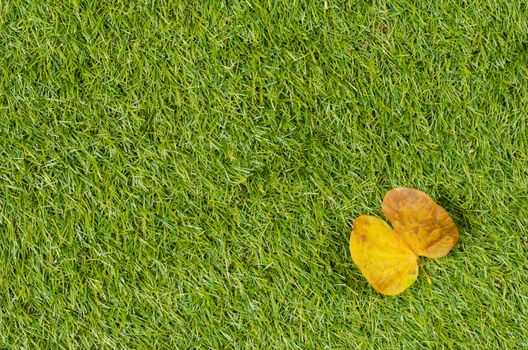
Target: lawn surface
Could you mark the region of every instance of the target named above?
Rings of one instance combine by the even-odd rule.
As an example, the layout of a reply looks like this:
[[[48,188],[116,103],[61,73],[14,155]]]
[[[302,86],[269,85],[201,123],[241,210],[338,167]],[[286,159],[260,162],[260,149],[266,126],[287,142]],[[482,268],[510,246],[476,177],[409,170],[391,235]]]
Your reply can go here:
[[[528,348],[528,10],[527,2],[494,0],[413,2],[353,1],[76,1],[68,2],[17,0],[0,4],[0,348],[101,349],[142,348],[179,349],[297,349]],[[460,230],[460,242],[446,258],[422,260],[434,283],[429,286],[422,273],[411,288],[398,297],[384,297],[373,290],[351,260],[347,242],[356,216],[363,214],[382,216],[381,201],[387,190],[402,185],[426,191],[452,215]]]

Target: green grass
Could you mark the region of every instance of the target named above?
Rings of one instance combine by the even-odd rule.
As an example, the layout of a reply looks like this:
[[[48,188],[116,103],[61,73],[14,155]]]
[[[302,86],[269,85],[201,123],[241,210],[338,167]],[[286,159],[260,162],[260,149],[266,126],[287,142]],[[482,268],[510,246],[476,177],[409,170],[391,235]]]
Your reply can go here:
[[[462,2],[306,1],[87,1],[60,2],[13,0],[0,4],[0,347],[16,349],[227,348],[249,349],[528,348],[528,7],[524,1],[487,0]],[[438,260],[424,259],[424,266],[434,283],[429,286],[423,276],[400,297],[385,297],[373,291],[349,257],[348,239],[355,216],[363,214],[381,215],[381,201],[386,191],[399,185],[423,189],[448,210],[460,228],[460,242],[448,256]]]

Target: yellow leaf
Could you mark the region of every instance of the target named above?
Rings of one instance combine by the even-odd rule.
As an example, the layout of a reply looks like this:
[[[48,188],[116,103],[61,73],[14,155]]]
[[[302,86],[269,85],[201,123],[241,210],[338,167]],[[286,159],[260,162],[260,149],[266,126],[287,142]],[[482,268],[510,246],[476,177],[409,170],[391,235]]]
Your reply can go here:
[[[418,256],[424,256],[436,258],[444,256],[451,250],[458,240],[458,230],[455,224],[447,212],[426,194],[417,190],[405,188],[397,188],[388,192],[383,200],[382,211],[393,225],[394,231],[384,220],[371,216],[361,216],[356,219],[350,241],[350,249],[353,260],[374,289],[383,294],[390,295],[400,294],[414,282],[418,274]]]
[[[372,216],[361,216],[356,219],[350,241],[350,247],[353,260],[359,268],[362,273],[375,290],[386,295],[395,295],[401,293],[411,285],[417,277],[418,273],[417,257],[394,233],[387,223],[380,219]]]

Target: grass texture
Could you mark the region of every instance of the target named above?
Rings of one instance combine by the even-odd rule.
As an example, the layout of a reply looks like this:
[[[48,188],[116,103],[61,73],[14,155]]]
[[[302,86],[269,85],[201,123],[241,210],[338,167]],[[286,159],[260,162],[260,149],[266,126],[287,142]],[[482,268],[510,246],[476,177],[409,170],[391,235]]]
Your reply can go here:
[[[425,349],[528,348],[528,5],[523,1],[302,1],[55,1],[12,0],[0,4],[0,347],[8,349],[191,349]],[[404,185],[427,192],[452,215],[460,229],[460,242],[446,258],[422,260],[434,283],[429,286],[422,274],[414,285],[399,297],[383,297],[370,287],[350,258],[348,240],[355,217],[362,214],[381,215],[381,200],[388,189]]]

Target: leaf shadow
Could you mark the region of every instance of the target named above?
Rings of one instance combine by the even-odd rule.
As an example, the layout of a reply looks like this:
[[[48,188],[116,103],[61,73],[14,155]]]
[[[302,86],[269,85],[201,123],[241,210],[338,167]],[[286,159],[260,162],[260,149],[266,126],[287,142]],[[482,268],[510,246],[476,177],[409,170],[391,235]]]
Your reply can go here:
[[[465,198],[461,197],[453,197],[453,194],[446,189],[442,187],[437,190],[437,194],[434,199],[434,200],[446,210],[452,218],[459,229],[459,231],[467,231],[470,227],[470,221],[467,214],[467,210],[463,208],[463,203],[465,202]]]

